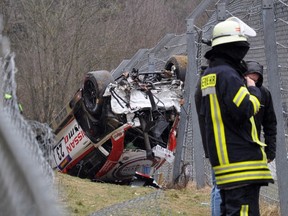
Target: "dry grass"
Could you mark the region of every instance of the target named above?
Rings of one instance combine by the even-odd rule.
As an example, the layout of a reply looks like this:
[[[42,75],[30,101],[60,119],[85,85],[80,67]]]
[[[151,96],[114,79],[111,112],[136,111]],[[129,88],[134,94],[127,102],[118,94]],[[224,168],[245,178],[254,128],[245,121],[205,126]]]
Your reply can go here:
[[[97,183],[63,174],[57,172],[56,179],[60,200],[66,208],[68,212],[68,215],[75,216],[86,216],[103,208],[109,207],[109,206],[149,194],[153,193],[158,189],[147,187],[134,187],[103,183]],[[193,183],[188,183],[187,187],[183,189],[164,189],[164,198],[159,200],[159,205],[161,209],[170,213],[169,215],[203,216],[210,215],[210,187],[206,187],[203,189],[197,190]],[[261,216],[280,216],[277,206],[268,204],[262,200],[260,204],[261,208]]]
[[[56,179],[60,200],[67,209],[67,210],[71,216],[86,216],[103,208],[152,193],[158,189],[147,187],[140,187],[122,186],[113,184],[101,183],[97,183],[63,174],[57,172]],[[210,214],[209,203],[210,188],[208,187],[197,191],[193,184],[188,184],[187,188],[181,189],[182,190],[170,189],[164,190],[164,198],[160,200],[160,204],[161,209],[165,209],[172,213],[171,215],[189,215],[201,216]]]
[[[260,208],[261,216],[280,216],[280,211],[279,206],[275,204],[275,205],[267,203],[266,201],[262,200],[260,200]]]

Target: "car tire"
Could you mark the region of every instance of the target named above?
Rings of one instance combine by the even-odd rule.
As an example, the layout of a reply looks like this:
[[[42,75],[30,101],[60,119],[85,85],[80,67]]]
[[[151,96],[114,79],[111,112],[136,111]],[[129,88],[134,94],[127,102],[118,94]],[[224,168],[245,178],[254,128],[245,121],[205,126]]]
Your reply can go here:
[[[184,82],[185,80],[186,72],[187,68],[188,58],[186,55],[175,55],[171,57],[170,57],[166,63],[165,66],[165,70],[170,70],[168,71],[174,70],[174,71],[175,74],[177,79],[179,79]],[[174,69],[173,68],[174,65]]]
[[[96,116],[101,114],[101,110],[103,102],[103,95],[108,84],[113,83],[114,83],[114,80],[112,76],[108,71],[104,70],[99,70],[101,71],[95,71],[89,72],[87,73],[84,81],[84,85],[82,93],[85,108],[91,115]]]

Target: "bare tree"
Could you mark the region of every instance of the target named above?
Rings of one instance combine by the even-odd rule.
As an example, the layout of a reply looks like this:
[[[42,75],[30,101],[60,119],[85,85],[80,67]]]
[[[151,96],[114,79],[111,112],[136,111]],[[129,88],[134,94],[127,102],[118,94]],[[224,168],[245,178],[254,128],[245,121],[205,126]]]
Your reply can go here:
[[[25,105],[24,110],[26,106],[34,112],[27,113],[31,118],[46,122],[51,120],[56,110],[63,106],[63,103],[68,102],[72,92],[76,90],[82,80],[81,74],[88,72],[89,68],[87,61],[91,55],[85,51],[90,49],[87,37],[87,25],[90,19],[97,20],[96,17],[101,9],[101,0],[96,4],[89,3],[89,1],[72,1],[68,0],[64,1],[26,0],[21,2],[19,9],[21,12],[23,23],[28,34],[27,38],[21,39],[17,41],[17,56],[19,64],[21,68],[18,75],[19,84],[19,95],[23,100]]]
[[[18,96],[24,107],[24,115],[28,118],[49,123],[80,87],[84,76],[89,71],[103,69],[110,70],[116,67],[124,58],[131,58],[139,48],[152,48],[166,33],[184,33],[186,28],[185,18],[200,1],[178,0],[85,0],[80,1],[74,0],[2,0],[0,4],[7,26],[6,32],[12,41],[12,48],[16,53],[16,63],[19,71],[17,75],[18,87]]]

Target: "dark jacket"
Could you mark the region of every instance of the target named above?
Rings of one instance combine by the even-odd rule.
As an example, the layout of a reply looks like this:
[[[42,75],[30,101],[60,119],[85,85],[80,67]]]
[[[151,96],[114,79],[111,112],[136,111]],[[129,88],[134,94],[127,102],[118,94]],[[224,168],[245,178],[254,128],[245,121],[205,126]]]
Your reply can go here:
[[[214,171],[217,185],[220,189],[233,187],[251,183],[266,184],[273,181],[270,171],[267,164],[266,155],[262,148],[265,144],[260,142],[255,122],[253,117],[258,111],[260,107],[261,94],[259,88],[255,87],[250,87],[246,88],[242,73],[244,69],[239,65],[239,61],[233,61],[233,58],[229,59],[224,55],[214,55],[212,54],[209,59],[210,61],[209,66],[205,71],[201,79],[201,87],[202,97],[200,110],[200,114],[204,116],[205,120],[205,135],[210,161]]]
[[[260,103],[261,103],[259,112],[256,114],[255,119],[257,129],[259,138],[260,138],[261,134],[261,127],[262,127],[264,135],[264,141],[267,145],[265,148],[265,152],[267,156],[267,159],[271,161],[275,159],[276,151],[276,145],[277,125],[277,121],[273,105],[273,103],[270,91],[265,87],[261,84],[263,84],[263,66],[258,63],[259,62],[251,61],[246,61],[247,66],[247,70],[248,71],[243,74],[246,75],[250,73],[258,73],[259,77],[258,81],[255,85],[260,88],[261,94],[261,99]]]
[[[204,72],[207,67],[208,66],[202,66],[200,71],[199,73],[199,77],[196,85],[196,89],[195,92],[194,97],[196,108],[198,119],[199,125],[202,141],[202,143],[206,159],[207,158],[209,158],[207,146],[205,136],[205,117],[204,115],[200,115],[201,107],[202,96],[201,87],[201,78]]]

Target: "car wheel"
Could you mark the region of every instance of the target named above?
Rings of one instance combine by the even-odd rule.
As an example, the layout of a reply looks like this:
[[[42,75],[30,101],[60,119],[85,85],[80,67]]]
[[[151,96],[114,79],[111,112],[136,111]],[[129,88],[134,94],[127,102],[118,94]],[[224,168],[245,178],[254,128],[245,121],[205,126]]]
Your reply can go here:
[[[165,65],[165,70],[173,71],[174,72],[177,79],[179,79],[184,82],[185,80],[188,59],[186,55],[175,55],[169,58]]]
[[[109,83],[113,83],[114,81],[113,77],[112,76],[108,71],[103,70],[99,71],[87,72],[84,82],[83,92],[82,93],[84,101],[84,105],[88,112],[92,115],[97,115],[101,114],[101,109],[103,101],[102,97],[103,97],[104,92]]]

